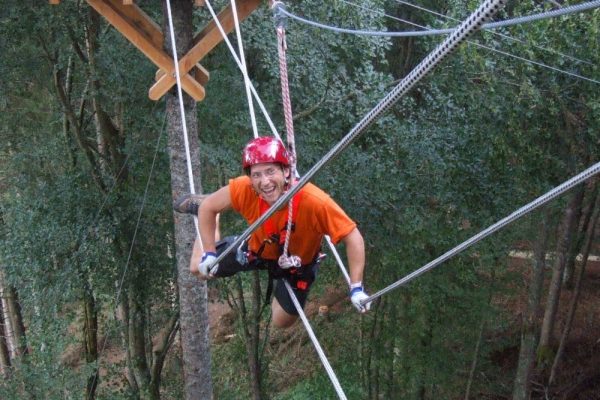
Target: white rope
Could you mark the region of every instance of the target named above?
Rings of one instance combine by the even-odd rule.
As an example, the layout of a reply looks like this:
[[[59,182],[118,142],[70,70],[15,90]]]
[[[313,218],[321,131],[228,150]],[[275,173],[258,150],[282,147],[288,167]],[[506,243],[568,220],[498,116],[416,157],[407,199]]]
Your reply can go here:
[[[577,185],[592,177],[600,172],[600,161],[572,178],[517,210],[511,214],[485,229],[427,264],[411,273],[393,284],[379,291],[362,301],[361,304],[364,305],[372,301],[386,293],[396,288],[404,285],[426,272],[436,267],[452,257],[507,225],[524,216],[535,209],[541,206]]]
[[[234,60],[242,72],[243,70],[242,65],[221,24],[211,5],[209,0],[206,0],[205,3],[215,23],[223,38],[223,39],[230,51]],[[273,135],[280,140],[281,140],[280,136],[267,111],[265,107],[257,93],[251,81],[249,79],[249,85],[253,95],[259,106],[271,130]]]
[[[317,352],[340,399],[347,399],[347,398],[331,366],[312,329],[306,316],[303,311],[302,307],[298,301],[294,292],[289,283],[286,279],[282,279],[283,282],[296,309]]]
[[[350,277],[344,264],[335,246],[328,235],[325,235],[325,239],[335,258],[341,271],[344,276],[346,281],[348,284],[349,287],[351,283]]]
[[[303,322],[308,333],[330,379],[340,399],[346,400],[347,398],[340,384],[311,327],[288,281],[283,279],[284,283],[300,317]],[[234,11],[234,17],[236,25],[236,31],[238,34],[238,42],[240,45],[240,57],[242,61],[238,60],[236,55],[217,17],[213,10],[209,0],[206,1],[207,6],[217,26],[229,48],[231,53],[241,70],[246,84],[247,89],[251,85],[243,59],[243,50],[241,46],[242,41],[236,14],[234,0],[232,0],[232,7]],[[286,110],[286,126],[288,129],[288,143],[291,135],[293,145],[293,124],[291,118],[291,104]],[[287,248],[291,234],[290,230],[292,214],[292,198],[289,202],[288,229],[284,253],[286,257]],[[327,241],[332,249],[349,283],[350,279],[347,274],[337,251],[331,242],[329,237],[326,236]],[[281,140],[273,124],[272,128],[274,136]],[[269,122],[270,119],[263,106],[263,112]],[[292,183],[295,176],[295,168],[292,168]],[[254,92],[258,102],[261,104],[259,96]],[[295,167],[295,152],[292,160]],[[251,105],[251,97],[248,96],[249,105]],[[253,118],[253,128],[257,127]],[[250,106],[250,113],[253,114],[252,106]],[[256,129],[253,136],[257,137]],[[287,71],[285,78],[287,85]],[[289,92],[287,95],[289,104]],[[284,99],[286,93],[283,93]]]
[[[252,128],[254,137],[257,138],[259,136],[257,127],[255,114],[250,86],[250,81],[247,70],[241,33],[236,5],[236,0],[231,0],[231,5],[238,45],[239,57],[241,64],[241,70],[243,75],[247,99],[251,121]]]
[[[177,89],[184,140],[189,185],[191,194],[195,194],[195,189],[189,144],[189,140],[185,115],[185,110],[184,106],[181,81],[178,60],[174,29],[171,9],[170,0],[166,0],[168,20],[173,58],[177,85]],[[197,216],[194,216],[194,222],[198,241],[204,250],[200,235]]]

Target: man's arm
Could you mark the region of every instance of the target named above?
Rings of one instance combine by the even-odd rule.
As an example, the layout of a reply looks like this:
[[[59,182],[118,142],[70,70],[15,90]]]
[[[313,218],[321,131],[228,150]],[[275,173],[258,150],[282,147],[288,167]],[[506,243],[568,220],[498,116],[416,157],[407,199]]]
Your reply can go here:
[[[228,209],[232,209],[229,186],[225,186],[208,196],[200,205],[198,211],[198,220],[199,230],[204,252],[216,252],[216,235],[218,214]]]
[[[228,187],[226,186],[216,192],[206,196],[198,205],[198,229],[200,233],[200,238],[197,237],[194,243],[192,254],[190,261],[190,272],[203,280],[210,279],[211,275],[200,273],[199,266],[204,257],[204,252],[208,251],[216,253],[216,241],[220,240],[219,219],[220,211],[225,210],[231,207]]]
[[[350,233],[340,240],[345,244],[350,273],[351,284],[362,282],[365,263],[365,249],[363,237],[358,229],[354,228]]]
[[[365,254],[364,241],[358,229],[356,228],[343,238],[341,240],[346,245],[346,249],[350,272],[350,298],[352,303],[359,312],[364,313],[370,309],[370,302],[364,305],[360,303],[368,297],[362,285],[363,276],[365,265]]]

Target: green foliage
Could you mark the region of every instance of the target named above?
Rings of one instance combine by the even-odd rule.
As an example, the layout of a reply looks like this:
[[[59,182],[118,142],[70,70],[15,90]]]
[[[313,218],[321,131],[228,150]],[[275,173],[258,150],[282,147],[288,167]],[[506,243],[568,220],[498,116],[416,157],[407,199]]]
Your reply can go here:
[[[0,58],[0,139],[1,234],[0,263],[9,283],[18,289],[32,352],[0,390],[1,398],[20,398],[24,393],[49,398],[81,397],[94,364],[65,368],[56,361],[81,343],[80,313],[74,309],[89,286],[102,314],[100,330],[116,343],[122,327],[103,321],[115,309],[116,281],[153,312],[147,337],[151,337],[172,311],[174,277],[167,139],[158,140],[164,119],[162,102],[152,104],[145,96],[156,69],[118,33],[101,21],[94,69],[81,59],[71,44],[82,43],[89,23],[88,6],[77,2],[64,2],[58,7],[11,1],[0,12]],[[400,279],[599,159],[600,101],[596,85],[466,43],[314,178],[316,183],[331,194],[358,223],[368,245],[366,286],[372,292]],[[414,281],[382,298],[371,313],[361,318],[348,306],[329,323],[315,319],[316,331],[349,398],[451,398],[462,397],[479,325],[485,321],[485,336],[502,339],[486,341],[479,359],[481,370],[491,377],[501,375],[492,355],[516,344],[511,325],[494,299],[517,296],[522,288],[504,264],[512,244],[535,235],[526,224],[516,223]],[[360,120],[441,38],[395,39],[352,37],[288,22],[287,54],[300,172],[308,170]],[[211,73],[206,100],[198,105],[203,190],[211,193],[239,173],[240,148],[252,136],[243,80],[223,44],[201,62]],[[473,42],[597,79],[599,12],[595,11],[499,30],[520,40],[512,42],[488,32],[474,36]],[[99,175],[108,190],[103,192],[91,179],[92,167],[68,128],[53,83],[53,75],[70,69],[72,103],[95,97],[116,120],[121,110],[124,136],[117,146],[124,159]],[[329,24],[360,29],[406,30],[404,23],[381,16],[383,12],[429,26],[454,26],[450,22],[402,5],[379,0],[362,1],[360,8],[341,1],[326,3],[306,0],[287,5],[294,13]],[[241,25],[250,76],[281,134],[283,130],[276,44],[270,10],[263,6]],[[308,355],[300,361],[292,352],[277,358],[268,353],[264,359],[267,393],[275,399],[335,398],[335,392],[312,350],[302,349]],[[249,398],[244,344],[240,334],[227,344],[213,346],[215,393],[221,398]],[[461,20],[475,7],[475,1],[431,1],[422,5]],[[336,266],[328,260],[310,297],[317,300],[327,285],[343,285]],[[181,380],[175,367],[164,379],[164,398],[180,398]],[[530,2],[511,2],[503,17],[540,11]],[[246,226],[239,218],[226,215],[221,222],[224,235],[239,232]],[[85,108],[84,140],[95,142],[94,112]],[[121,386],[100,388],[99,397],[126,398],[133,395]],[[304,367],[287,387],[269,385],[282,379],[272,369],[294,374],[299,363]],[[505,377],[477,386],[506,396]],[[107,369],[107,381],[122,382],[122,365]],[[218,285],[221,299],[232,291],[233,280]],[[259,133],[270,134],[267,124],[257,111]],[[540,48],[550,48],[584,60],[579,62]],[[240,279],[246,294],[251,290],[251,276]],[[197,9],[196,20],[206,22],[207,10]],[[100,84],[84,91],[91,77]],[[144,5],[158,19],[161,11]]]

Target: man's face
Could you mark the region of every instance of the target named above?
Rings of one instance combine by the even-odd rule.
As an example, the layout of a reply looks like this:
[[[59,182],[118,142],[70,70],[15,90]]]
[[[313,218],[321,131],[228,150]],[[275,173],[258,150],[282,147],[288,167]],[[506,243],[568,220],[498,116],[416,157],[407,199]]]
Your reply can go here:
[[[289,176],[289,168],[282,168],[278,163],[260,163],[252,166],[250,170],[250,177],[253,188],[263,200],[264,200],[270,205],[277,201],[284,193],[285,189],[285,181],[288,174]]]

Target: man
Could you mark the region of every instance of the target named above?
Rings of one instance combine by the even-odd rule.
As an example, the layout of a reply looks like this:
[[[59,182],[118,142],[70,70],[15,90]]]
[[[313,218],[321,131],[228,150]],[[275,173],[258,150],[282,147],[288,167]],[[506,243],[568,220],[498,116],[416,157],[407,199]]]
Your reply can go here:
[[[267,211],[289,188],[291,181],[288,153],[280,140],[268,137],[261,137],[250,140],[243,152],[243,169],[247,175],[231,179],[228,185],[207,196],[199,195],[188,195],[177,201],[174,207],[178,212],[197,213],[201,243],[196,239],[190,267],[191,272],[201,279],[230,276],[238,272],[259,269],[269,270],[269,293],[274,278],[276,282],[272,304],[272,319],[275,326],[282,328],[291,326],[297,318],[297,311],[282,280],[286,278],[303,308],[314,279],[321,259],[320,246],[324,235],[329,235],[333,243],[343,242],[346,248],[351,280],[350,295],[353,305],[361,312],[366,312],[370,305],[362,306],[359,302],[368,297],[362,286],[365,258],[364,241],[356,225],[327,194],[312,184],[305,185],[292,199],[292,224],[288,254],[282,254],[288,229],[289,204],[276,212],[257,229],[243,246],[227,255],[217,266],[213,266],[215,260],[236,238],[226,238],[218,243],[218,215],[222,212],[231,209],[235,210],[251,224]]]

